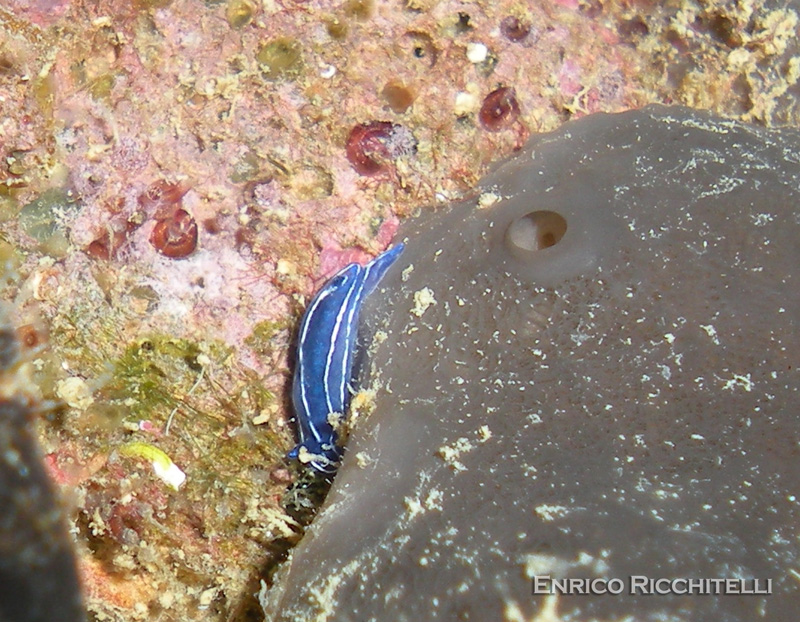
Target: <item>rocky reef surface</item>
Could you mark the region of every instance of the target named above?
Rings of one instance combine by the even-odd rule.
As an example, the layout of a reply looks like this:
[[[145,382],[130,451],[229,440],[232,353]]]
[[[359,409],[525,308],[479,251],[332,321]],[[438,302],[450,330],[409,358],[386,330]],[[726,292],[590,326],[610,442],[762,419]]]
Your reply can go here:
[[[48,473],[64,494],[90,612],[104,620],[180,619],[245,620],[261,616],[254,595],[264,574],[303,533],[302,516],[311,512],[304,475],[284,459],[295,442],[287,396],[294,328],[309,298],[324,279],[349,261],[366,261],[388,246],[403,218],[468,196],[491,164],[521,148],[529,137],[595,112],[617,112],[655,102],[685,104],[766,126],[798,125],[798,1],[597,0],[342,2],[247,0],[7,0],[0,8],[0,294],[22,349],[28,394]]]

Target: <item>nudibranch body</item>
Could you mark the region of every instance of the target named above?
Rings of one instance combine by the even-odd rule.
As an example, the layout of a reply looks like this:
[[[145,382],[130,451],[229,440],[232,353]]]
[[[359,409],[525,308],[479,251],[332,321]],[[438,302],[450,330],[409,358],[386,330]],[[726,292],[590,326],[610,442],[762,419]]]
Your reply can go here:
[[[364,300],[376,287],[388,269],[398,258],[405,246],[401,243],[375,258],[364,267],[354,263],[343,268],[324,285],[311,301],[303,317],[298,338],[296,363],[292,391],[293,406],[297,420],[300,442],[288,455],[292,458],[298,458],[320,472],[329,473],[334,472],[342,455],[336,428],[343,419],[349,405],[351,394],[350,384],[357,341],[359,314]]]

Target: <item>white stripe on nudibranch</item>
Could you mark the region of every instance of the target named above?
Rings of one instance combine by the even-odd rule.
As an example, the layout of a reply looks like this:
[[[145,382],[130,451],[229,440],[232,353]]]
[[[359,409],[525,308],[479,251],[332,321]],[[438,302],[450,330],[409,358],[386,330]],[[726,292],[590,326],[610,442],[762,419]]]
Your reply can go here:
[[[300,442],[290,453],[290,457],[299,457],[301,448],[314,457],[309,463],[319,471],[332,472],[341,455],[340,449],[337,445],[337,435],[329,418],[332,413],[344,414],[349,403],[352,366],[357,340],[359,313],[364,300],[376,287],[386,271],[398,258],[404,247],[400,244],[375,258],[364,267],[352,263],[342,269],[324,285],[311,302],[304,315],[298,337],[296,367],[292,395],[297,418]],[[317,360],[306,359],[315,351],[319,354]],[[326,301],[339,307],[325,309]],[[324,359],[324,366],[319,370],[319,361]]]
[[[337,314],[330,338],[324,374],[324,386],[329,388],[331,371],[334,365],[341,363],[339,367],[343,370],[349,354],[349,340],[352,329],[353,314],[358,302],[363,283],[363,270],[361,270],[348,288],[347,294]],[[340,404],[344,404],[346,400],[346,387],[347,381],[342,373],[339,373],[338,384],[336,395]],[[331,399],[335,396],[329,389],[326,393],[326,401],[329,413],[338,412]],[[344,350],[337,349],[336,345],[339,333],[344,325],[345,337]]]
[[[305,343],[315,313],[317,308],[333,291],[322,289],[314,299],[304,314],[304,318],[300,334],[298,340],[299,344]],[[306,370],[304,359],[304,351],[302,347],[297,347],[298,354],[296,363],[299,374],[299,380],[303,388],[301,392],[303,408],[304,412],[309,413],[310,409],[307,392],[304,387],[307,387]],[[323,442],[317,431],[315,426],[311,425],[310,428],[317,442]],[[301,444],[305,443],[304,433],[303,432],[304,426],[299,426]]]

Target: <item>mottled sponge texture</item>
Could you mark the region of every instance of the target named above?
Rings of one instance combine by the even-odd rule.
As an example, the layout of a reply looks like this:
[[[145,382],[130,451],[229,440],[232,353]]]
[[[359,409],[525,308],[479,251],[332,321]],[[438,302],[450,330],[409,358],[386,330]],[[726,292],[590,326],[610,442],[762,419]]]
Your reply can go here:
[[[800,135],[794,130],[768,131],[681,108],[652,107],[616,115],[593,115],[535,139],[485,180],[476,196],[405,226],[406,251],[365,306],[363,333],[375,336],[362,387],[374,390],[373,411],[359,421],[326,504],[264,599],[269,619],[276,620],[668,620],[790,620],[800,608],[800,282]],[[772,595],[687,596],[627,594],[628,577],[663,578],[739,578],[771,580]],[[533,576],[621,579],[627,590],[618,596],[532,595]]]

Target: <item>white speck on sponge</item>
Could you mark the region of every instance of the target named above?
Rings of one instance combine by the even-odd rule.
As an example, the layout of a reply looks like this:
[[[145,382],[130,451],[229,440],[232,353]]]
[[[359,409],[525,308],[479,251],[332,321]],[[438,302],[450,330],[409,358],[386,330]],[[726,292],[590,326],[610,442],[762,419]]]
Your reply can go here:
[[[703,329],[710,338],[715,345],[720,345],[720,342],[718,338],[717,332],[714,326],[709,324],[710,325],[700,325],[700,328]]]
[[[479,196],[478,201],[478,207],[482,209],[488,208],[494,205],[502,200],[502,198],[499,194],[492,192],[485,192]]]
[[[565,506],[550,504],[541,504],[535,508],[535,512],[540,516],[543,521],[548,522],[555,520],[557,518],[561,518],[565,516],[569,513],[569,508]]]
[[[419,290],[414,293],[414,306],[410,312],[420,318],[427,310],[430,306],[436,304],[434,293],[430,288],[426,287]]]

